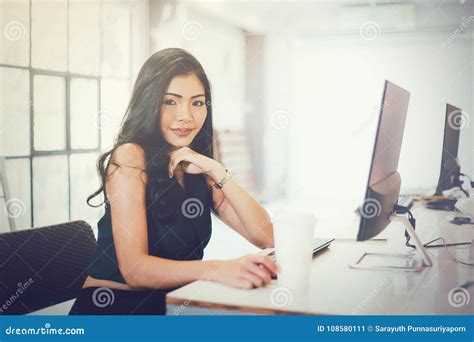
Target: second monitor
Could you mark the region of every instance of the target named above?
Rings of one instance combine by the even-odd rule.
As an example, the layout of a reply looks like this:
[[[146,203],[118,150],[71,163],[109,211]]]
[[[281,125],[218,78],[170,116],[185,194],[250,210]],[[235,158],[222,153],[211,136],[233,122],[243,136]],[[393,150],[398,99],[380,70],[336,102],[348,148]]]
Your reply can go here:
[[[458,152],[460,136],[463,120],[463,113],[461,109],[450,104],[446,104],[446,108],[444,132],[442,150],[440,173],[438,183],[436,189],[435,196],[440,196],[442,198],[426,202],[426,207],[432,209],[452,211],[455,209],[455,205],[457,201],[455,198],[446,198],[442,197],[444,191],[455,188],[459,188],[465,195],[469,197],[469,194],[462,188],[463,182],[461,179],[462,174],[461,171],[458,158]]]

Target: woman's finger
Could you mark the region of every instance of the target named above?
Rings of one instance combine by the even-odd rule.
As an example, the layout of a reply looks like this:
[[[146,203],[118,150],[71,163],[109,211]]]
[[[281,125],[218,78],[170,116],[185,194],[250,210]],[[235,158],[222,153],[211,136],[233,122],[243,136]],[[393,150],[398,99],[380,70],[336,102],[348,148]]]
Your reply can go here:
[[[173,171],[176,166],[173,166],[174,161],[178,158],[184,153],[188,153],[185,149],[185,147],[176,150],[169,153],[169,163],[168,168],[171,172],[172,169]]]
[[[243,278],[251,282],[255,288],[261,287],[263,284],[263,279],[260,278],[260,277],[249,271],[245,271],[241,278]]]
[[[248,267],[248,270],[261,278],[264,282],[264,284],[268,284],[271,282],[271,278],[270,271],[265,267],[261,265],[255,263],[251,263]]]
[[[238,280],[236,286],[243,289],[252,289],[254,286],[252,282],[246,279],[242,279],[244,278]]]
[[[277,275],[278,268],[274,261],[268,256],[266,255],[261,255],[257,254],[253,256],[253,260],[256,262],[261,264],[271,271],[274,275]]]
[[[187,167],[190,163],[191,164],[195,165],[198,169],[201,169],[201,167],[200,167],[195,163],[196,161],[195,155],[191,154],[185,154],[175,158],[173,165],[173,172],[176,167],[177,167],[179,163],[184,162],[189,163],[185,166]]]
[[[174,173],[174,171],[178,164],[182,161],[182,157],[180,156],[174,156],[170,161],[169,173],[170,179]]]

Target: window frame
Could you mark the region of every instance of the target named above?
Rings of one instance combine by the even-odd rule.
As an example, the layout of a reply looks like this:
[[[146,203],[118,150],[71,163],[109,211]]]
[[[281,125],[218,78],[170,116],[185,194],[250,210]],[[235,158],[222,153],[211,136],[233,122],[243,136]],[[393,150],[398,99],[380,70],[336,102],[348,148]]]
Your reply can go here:
[[[33,187],[35,174],[33,168],[33,160],[37,157],[54,156],[59,155],[67,157],[68,177],[67,181],[68,197],[68,220],[71,220],[72,205],[71,192],[71,164],[70,157],[75,154],[90,153],[100,154],[102,151],[101,127],[99,123],[102,122],[101,89],[101,85],[102,79],[107,79],[125,81],[130,83],[132,72],[132,67],[130,62],[127,66],[128,70],[128,76],[117,76],[103,75],[103,51],[104,41],[103,10],[104,0],[100,0],[100,7],[99,14],[100,24],[99,28],[100,32],[99,71],[97,75],[84,74],[69,71],[70,66],[69,61],[69,55],[70,51],[69,47],[70,39],[69,33],[70,17],[70,1],[66,0],[67,6],[67,69],[66,71],[61,71],[37,68],[32,66],[32,0],[29,0],[28,7],[29,5],[29,52],[29,61],[28,66],[9,64],[0,62],[0,68],[10,68],[24,70],[28,71],[29,77],[29,133],[30,151],[28,155],[5,155],[6,161],[16,159],[28,160],[29,164],[30,182],[30,227],[35,227],[34,206],[34,196]],[[36,75],[59,77],[63,78],[65,82],[65,134],[66,144],[64,149],[48,151],[42,150],[35,150],[34,141],[34,78]],[[73,149],[71,146],[71,81],[74,79],[82,79],[95,80],[97,83],[97,115],[96,119],[98,124],[96,125],[97,145],[95,148],[85,148]],[[128,28],[129,40],[131,41],[133,32],[131,22]],[[132,10],[129,6],[128,11],[130,19],[132,15]],[[132,51],[128,51],[130,59]]]

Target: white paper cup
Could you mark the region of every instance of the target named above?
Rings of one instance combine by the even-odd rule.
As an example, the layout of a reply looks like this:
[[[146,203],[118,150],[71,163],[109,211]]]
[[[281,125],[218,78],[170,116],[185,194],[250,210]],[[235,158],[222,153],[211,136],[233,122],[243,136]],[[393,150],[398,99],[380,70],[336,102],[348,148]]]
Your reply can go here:
[[[315,228],[316,219],[312,212],[294,209],[283,209],[273,216],[272,220],[274,233],[276,262],[280,265],[280,271],[278,274],[278,284],[289,289],[296,290],[307,289],[312,258],[314,228]]]

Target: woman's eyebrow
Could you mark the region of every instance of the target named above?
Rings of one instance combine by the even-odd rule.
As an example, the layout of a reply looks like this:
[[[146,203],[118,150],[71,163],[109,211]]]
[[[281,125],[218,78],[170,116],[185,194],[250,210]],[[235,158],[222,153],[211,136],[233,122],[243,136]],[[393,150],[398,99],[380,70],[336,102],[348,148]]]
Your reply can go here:
[[[169,92],[163,94],[165,95],[169,95],[174,96],[180,98],[182,98],[182,95],[177,94],[173,93],[167,93]]]
[[[172,93],[168,93],[168,92],[163,95],[169,95],[174,96],[179,98],[183,98],[183,96],[178,94]],[[198,97],[205,96],[204,94],[197,94],[199,95],[195,95],[191,97],[193,99]]]

